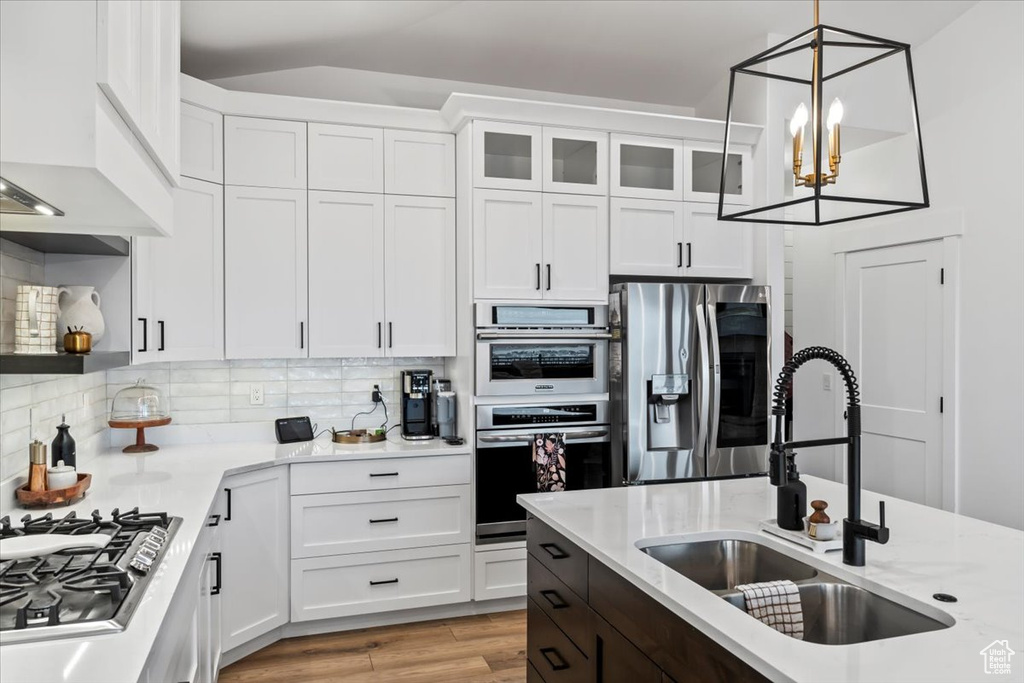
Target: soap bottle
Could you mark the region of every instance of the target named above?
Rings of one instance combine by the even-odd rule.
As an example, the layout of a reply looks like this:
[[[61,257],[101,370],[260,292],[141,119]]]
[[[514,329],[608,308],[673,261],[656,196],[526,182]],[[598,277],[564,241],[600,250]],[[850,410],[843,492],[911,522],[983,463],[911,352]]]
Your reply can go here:
[[[47,467],[46,445],[37,439],[30,443],[30,449],[29,491],[36,492],[41,492],[46,490]]]
[[[69,432],[70,427],[66,423],[64,414],[62,417],[62,423],[57,426],[57,435],[52,442],[51,447],[51,466],[57,467],[59,461],[63,460],[63,464],[72,468],[76,468],[76,445],[75,441]]]
[[[794,459],[795,453],[787,454],[787,483],[777,489],[777,523],[780,528],[789,530],[804,531],[804,519],[807,507],[807,494],[806,485],[800,480]]]

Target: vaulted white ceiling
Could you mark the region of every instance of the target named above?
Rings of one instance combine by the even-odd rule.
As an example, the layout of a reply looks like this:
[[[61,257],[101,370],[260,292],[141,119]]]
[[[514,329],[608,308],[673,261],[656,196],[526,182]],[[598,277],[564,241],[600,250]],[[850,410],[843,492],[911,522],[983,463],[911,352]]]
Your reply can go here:
[[[331,66],[661,104],[694,105],[727,73],[728,67],[751,55],[751,50],[770,33],[788,36],[812,26],[812,0],[591,1],[551,0],[373,1],[281,0],[183,0],[182,65],[185,72],[204,80],[308,66]],[[827,0],[821,3],[822,23],[919,45],[967,10],[975,2],[947,0]]]

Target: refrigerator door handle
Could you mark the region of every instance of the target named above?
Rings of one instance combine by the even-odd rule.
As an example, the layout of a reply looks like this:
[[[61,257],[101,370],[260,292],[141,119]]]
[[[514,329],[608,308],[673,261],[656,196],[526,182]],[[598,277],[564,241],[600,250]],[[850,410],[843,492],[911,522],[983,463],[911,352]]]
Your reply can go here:
[[[697,433],[697,438],[694,445],[693,457],[704,458],[706,453],[710,392],[709,339],[704,305],[697,305],[695,311],[697,334],[697,344],[700,354],[698,367],[699,389],[699,403]]]
[[[719,426],[721,391],[721,359],[717,321],[717,313],[715,305],[709,302],[705,308],[708,323],[710,358],[710,365],[708,372],[711,376],[711,387],[709,431],[709,444],[708,451],[709,455],[717,451],[717,438]]]

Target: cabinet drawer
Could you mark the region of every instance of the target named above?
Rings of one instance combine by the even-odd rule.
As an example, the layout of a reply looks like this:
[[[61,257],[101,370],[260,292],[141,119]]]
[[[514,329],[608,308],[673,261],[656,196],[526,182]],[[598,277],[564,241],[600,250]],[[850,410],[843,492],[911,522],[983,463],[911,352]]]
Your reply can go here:
[[[528,595],[544,612],[573,642],[586,655],[590,656],[590,625],[588,617],[589,609],[586,603],[551,572],[535,557],[531,555],[528,560]]]
[[[526,679],[527,683],[545,683],[544,679],[540,675],[536,668],[529,662],[527,662],[527,672]]]
[[[292,621],[305,621],[464,602],[470,600],[470,552],[468,543],[458,545],[292,560]]]
[[[299,558],[414,547],[469,543],[470,489],[468,485],[347,493],[319,494],[291,497],[292,542],[292,558]]]
[[[292,495],[400,488],[465,484],[470,482],[470,454],[429,456],[320,463],[300,463],[291,466],[291,491]]]
[[[474,554],[474,601],[522,596],[526,594],[527,574],[527,552],[525,547],[488,551],[477,550]]]
[[[594,637],[593,654],[591,661],[596,681],[627,681],[631,683],[663,683],[663,674],[656,664],[610,625],[593,611],[589,611],[590,627]]]
[[[563,536],[535,518],[530,516],[527,525],[527,547],[530,554],[562,581],[585,602],[588,595],[588,554]]]
[[[586,658],[533,600],[528,600],[528,615],[527,654],[528,660],[537,670],[547,683],[562,683],[583,682],[588,680],[588,662]]]

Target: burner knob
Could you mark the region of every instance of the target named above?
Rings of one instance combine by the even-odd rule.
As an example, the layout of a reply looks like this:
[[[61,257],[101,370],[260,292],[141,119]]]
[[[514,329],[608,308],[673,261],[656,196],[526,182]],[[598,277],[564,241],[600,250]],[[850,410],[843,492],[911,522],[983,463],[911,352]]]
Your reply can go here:
[[[157,552],[161,549],[162,545],[162,541],[147,537],[147,538],[143,540],[142,545],[143,548],[147,548],[155,552]]]
[[[129,564],[129,567],[143,574],[148,573],[150,566],[138,561],[137,559],[133,559]]]
[[[161,542],[166,541],[168,534],[167,530],[161,527],[154,527],[150,532],[150,536],[155,536],[161,539]]]

